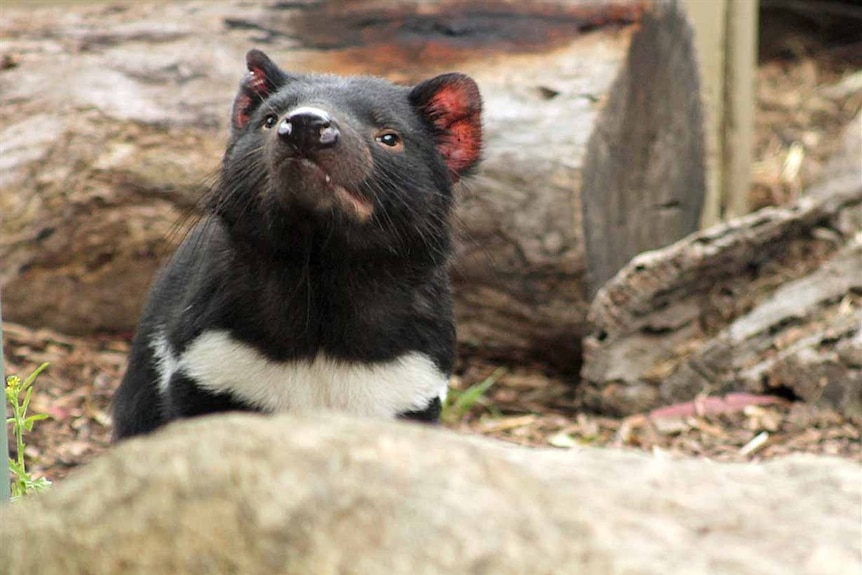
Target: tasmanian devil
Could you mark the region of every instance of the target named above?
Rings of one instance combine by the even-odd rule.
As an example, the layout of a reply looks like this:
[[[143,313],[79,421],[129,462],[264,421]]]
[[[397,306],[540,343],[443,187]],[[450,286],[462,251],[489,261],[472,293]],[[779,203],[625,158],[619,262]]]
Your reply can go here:
[[[115,439],[149,432],[173,419],[229,410],[279,411],[338,410],[366,416],[437,420],[453,366],[455,337],[448,267],[451,250],[450,214],[453,184],[478,164],[481,145],[481,98],[475,82],[462,74],[445,74],[406,88],[378,78],[288,73],[282,70],[261,51],[247,53],[247,71],[233,105],[230,135],[219,178],[207,202],[206,217],[193,229],[156,281],[137,331],[126,374],[114,398]]]

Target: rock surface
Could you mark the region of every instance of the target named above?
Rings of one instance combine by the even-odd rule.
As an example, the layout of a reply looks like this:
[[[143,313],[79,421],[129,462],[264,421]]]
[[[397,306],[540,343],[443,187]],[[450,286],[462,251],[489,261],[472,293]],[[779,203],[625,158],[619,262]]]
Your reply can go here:
[[[862,488],[859,465],[838,459],[797,456],[765,464],[726,464],[589,448],[567,451],[526,450],[422,426],[327,417],[230,415],[183,422],[153,436],[124,443],[41,496],[0,509],[0,566],[9,573],[71,574],[162,573],[290,573],[294,575],[466,574],[583,575],[639,574],[672,575],[856,575],[862,563]]]

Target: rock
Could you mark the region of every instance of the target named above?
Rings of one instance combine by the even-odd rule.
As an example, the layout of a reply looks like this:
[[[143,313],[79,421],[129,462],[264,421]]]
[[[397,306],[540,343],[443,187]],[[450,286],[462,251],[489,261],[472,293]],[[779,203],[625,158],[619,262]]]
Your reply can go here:
[[[333,416],[260,416],[232,414],[182,422],[149,437],[125,442],[41,495],[0,509],[0,564],[6,573],[74,574],[159,573],[211,574],[218,573],[317,575],[443,574],[606,575],[629,573],[664,575],[856,575],[862,558],[862,488],[859,464],[831,458],[796,456],[763,464],[726,464],[602,449],[530,450],[408,423],[362,421]]]

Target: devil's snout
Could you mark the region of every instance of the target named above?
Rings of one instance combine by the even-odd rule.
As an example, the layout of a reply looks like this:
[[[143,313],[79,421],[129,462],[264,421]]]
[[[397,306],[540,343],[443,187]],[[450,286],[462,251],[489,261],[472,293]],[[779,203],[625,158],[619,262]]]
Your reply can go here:
[[[288,114],[280,123],[277,130],[279,137],[282,141],[292,146],[299,151],[312,151],[332,147],[338,142],[340,135],[338,128],[333,122],[328,113],[321,109],[310,107],[300,107]]]

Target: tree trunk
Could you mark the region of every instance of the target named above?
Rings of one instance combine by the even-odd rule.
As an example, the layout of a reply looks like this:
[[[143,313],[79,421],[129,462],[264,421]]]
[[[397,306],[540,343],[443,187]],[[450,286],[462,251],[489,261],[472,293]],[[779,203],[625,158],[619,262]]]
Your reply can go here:
[[[73,333],[131,330],[152,277],[180,233],[177,223],[194,210],[203,186],[215,176],[226,136],[230,105],[244,69],[244,52],[260,46],[287,70],[370,73],[409,83],[453,68],[475,76],[485,99],[485,161],[479,174],[460,187],[456,226],[460,240],[454,271],[461,342],[492,354],[516,358],[537,357],[576,372],[587,304],[587,253],[599,263],[595,277],[600,282],[637,251],[665,244],[695,229],[704,184],[696,74],[688,27],[670,4],[644,13],[644,2],[469,2],[377,1],[357,2],[145,3],[4,9],[0,109],[3,182],[0,286],[8,319]]]

